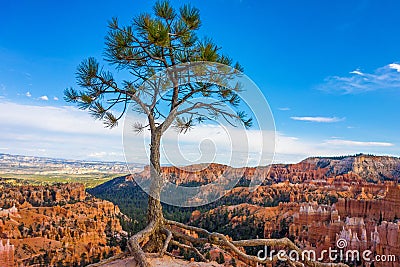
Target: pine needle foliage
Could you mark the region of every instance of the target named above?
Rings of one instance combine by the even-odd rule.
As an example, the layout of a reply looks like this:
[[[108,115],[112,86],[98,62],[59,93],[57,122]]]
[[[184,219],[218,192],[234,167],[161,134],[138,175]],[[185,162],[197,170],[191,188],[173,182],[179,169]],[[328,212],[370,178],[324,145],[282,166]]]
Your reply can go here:
[[[183,63],[190,63],[202,61],[221,63],[242,71],[242,67],[226,55],[222,54],[220,47],[209,38],[199,38],[197,32],[201,25],[199,9],[187,4],[176,10],[168,1],[157,1],[154,6],[152,14],[144,13],[134,17],[129,25],[121,25],[116,17],[111,20],[108,26],[109,30],[105,40],[105,47],[103,62],[107,62],[106,66],[101,66],[99,61],[92,57],[83,60],[77,68],[76,75],[77,85],[82,89],[67,88],[64,93],[64,99],[69,102],[74,103],[81,109],[86,110],[97,120],[102,120],[106,127],[112,128],[117,126],[131,102],[135,111],[145,115],[149,121],[147,125],[134,124],[133,129],[140,132],[147,128],[153,131],[158,129],[163,132],[172,125],[184,134],[195,125],[204,122],[209,119],[224,118],[234,125],[238,122],[247,127],[251,127],[252,121],[243,111],[228,112],[222,108],[223,103],[238,108],[240,105],[239,86],[233,89],[212,83],[204,82],[197,82],[184,85],[170,84],[171,93],[160,97],[161,93],[165,88],[159,89],[155,84],[151,90],[143,88],[143,83],[148,82],[153,75],[161,71]],[[205,104],[194,103],[189,110],[191,100],[200,96],[219,100]],[[123,77],[129,77],[118,81],[111,71],[105,70],[106,67],[115,71],[124,73]]]

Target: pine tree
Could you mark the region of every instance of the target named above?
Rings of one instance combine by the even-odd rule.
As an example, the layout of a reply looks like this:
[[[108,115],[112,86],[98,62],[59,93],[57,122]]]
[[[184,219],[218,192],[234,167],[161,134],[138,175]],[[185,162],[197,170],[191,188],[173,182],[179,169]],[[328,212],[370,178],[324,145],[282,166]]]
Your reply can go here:
[[[99,62],[93,58],[86,59],[77,68],[77,84],[84,90],[78,90],[71,88],[64,90],[65,100],[77,104],[79,108],[86,110],[96,119],[103,120],[106,127],[112,128],[116,126],[126,111],[129,104],[135,105],[138,112],[147,115],[147,125],[135,124],[135,130],[139,132],[149,128],[151,134],[150,161],[152,182],[150,188],[147,217],[148,221],[148,227],[134,238],[141,240],[150,235],[150,241],[146,247],[148,252],[156,252],[161,250],[163,243],[162,239],[163,217],[160,199],[160,193],[162,185],[160,162],[160,140],[165,131],[173,125],[181,132],[185,133],[197,123],[201,123],[209,119],[221,117],[232,124],[242,123],[246,127],[251,127],[252,121],[243,111],[229,112],[222,108],[223,104],[238,108],[240,100],[238,95],[239,87],[231,88],[207,82],[197,82],[185,84],[179,84],[177,78],[183,70],[175,67],[183,64],[208,61],[231,66],[232,72],[224,74],[227,76],[232,75],[241,70],[241,66],[220,52],[220,48],[210,39],[200,39],[196,34],[201,25],[199,10],[189,5],[184,5],[177,12],[168,1],[156,2],[153,9],[154,14],[142,14],[134,18],[131,25],[121,26],[115,17],[109,24],[109,32],[106,38],[105,60],[109,62],[111,66],[120,71],[126,71],[132,79],[118,81],[111,72],[100,66]],[[167,70],[171,78],[171,93],[159,99],[162,89],[157,84],[149,89],[142,85],[152,79],[153,74]],[[133,239],[129,246],[138,258],[143,259],[144,254]],[[211,103],[196,103],[192,104],[191,100],[199,96],[206,97],[219,100]],[[114,114],[119,110],[119,114]]]
[[[209,232],[203,229],[164,219],[160,199],[162,184],[160,161],[160,147],[161,137],[171,126],[175,126],[181,133],[185,133],[195,125],[211,119],[221,118],[234,125],[242,125],[247,128],[252,126],[252,121],[240,107],[240,98],[238,94],[242,89],[239,85],[229,86],[229,79],[242,71],[242,67],[227,56],[221,53],[221,48],[210,39],[198,37],[197,32],[201,25],[199,10],[188,4],[183,6],[178,10],[174,9],[168,1],[158,1],[153,8],[153,14],[145,13],[134,17],[131,24],[124,26],[115,17],[109,23],[109,31],[106,37],[105,61],[125,79],[119,80],[94,58],[84,59],[77,69],[77,84],[83,89],[79,90],[71,88],[65,90],[64,99],[89,112],[95,119],[102,120],[107,128],[116,127],[131,104],[138,113],[144,114],[147,120],[145,124],[135,123],[134,130],[138,132],[150,130],[150,167],[151,183],[149,192],[147,216],[148,227],[129,238],[127,246],[140,266],[148,266],[145,254],[140,244],[148,240],[144,248],[148,252],[158,252],[162,256],[170,243],[186,250],[190,250],[202,260],[208,261],[192,244],[207,243],[223,247],[249,246],[270,245],[293,247],[293,243],[289,239],[277,240],[253,240],[230,242],[224,235]],[[186,72],[212,77],[210,82],[193,82],[179,83],[179,77]],[[192,237],[175,230],[176,227],[200,233],[208,238],[193,240]],[[227,66],[216,71],[202,67],[201,62],[210,62]],[[153,77],[160,72],[168,73],[168,82],[161,83]],[[263,263],[237,249],[235,253],[242,259]],[[196,97],[208,98],[216,101],[210,102],[195,102]],[[170,93],[162,94],[166,88],[170,88]],[[224,105],[228,105],[233,108],[227,111]],[[176,238],[186,241],[180,244]],[[220,71],[225,75],[216,75]]]

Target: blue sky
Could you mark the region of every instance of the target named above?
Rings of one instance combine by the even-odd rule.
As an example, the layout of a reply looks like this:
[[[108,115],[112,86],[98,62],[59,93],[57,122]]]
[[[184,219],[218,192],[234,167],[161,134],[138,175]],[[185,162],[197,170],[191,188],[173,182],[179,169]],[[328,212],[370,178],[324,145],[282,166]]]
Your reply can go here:
[[[218,0],[214,1],[190,1],[200,10],[203,23],[199,35],[211,37],[225,52],[244,66],[245,72],[261,89],[268,101],[274,114],[277,131],[277,162],[294,162],[311,155],[336,155],[362,152],[366,153],[399,155],[400,137],[399,133],[400,67],[400,30],[398,26],[398,12],[400,5],[398,1],[285,1]],[[75,70],[80,61],[90,56],[102,58],[108,19],[118,15],[121,22],[129,22],[132,17],[144,11],[150,11],[153,1],[54,1],[44,0],[40,1],[8,1],[2,4],[0,36],[0,104],[2,131],[0,138],[0,153],[12,153],[69,158],[109,160],[122,160],[121,129],[104,130],[100,123],[91,121],[87,114],[67,105],[62,99],[63,89],[75,85]],[[171,1],[176,6],[187,1]]]

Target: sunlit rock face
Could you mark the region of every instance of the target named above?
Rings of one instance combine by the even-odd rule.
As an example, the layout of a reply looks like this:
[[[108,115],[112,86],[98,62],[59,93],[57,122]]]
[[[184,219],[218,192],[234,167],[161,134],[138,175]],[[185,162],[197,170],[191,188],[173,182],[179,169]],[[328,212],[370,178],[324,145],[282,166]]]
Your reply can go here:
[[[3,246],[3,240],[0,239],[0,266],[5,267],[13,267],[15,266],[14,261],[14,245],[10,244],[10,240],[7,239],[7,240]]]
[[[312,248],[319,252],[330,247],[335,248],[338,239],[345,239],[348,243],[349,248],[370,249],[376,253],[398,253],[400,243],[397,219],[400,218],[400,188],[396,185],[400,175],[398,158],[360,155],[348,157],[324,158],[313,157],[296,164],[275,164],[271,166],[258,168],[235,168],[218,164],[204,164],[182,167],[162,167],[162,176],[174,183],[182,185],[203,185],[216,181],[220,175],[226,174],[239,180],[238,184],[217,202],[212,204],[208,210],[201,208],[191,211],[191,219],[188,223],[214,231],[220,231],[234,239],[291,237],[300,248]],[[148,179],[150,174],[148,166],[143,172],[123,177],[107,184],[114,190],[122,190],[131,186],[137,188],[136,179]],[[249,181],[254,177],[264,179],[264,183],[253,191],[248,188]],[[384,266],[397,266],[392,263]]]
[[[215,181],[223,175],[228,176],[232,179],[249,181],[253,179],[263,180],[265,185],[286,181],[293,183],[309,182],[330,184],[331,183],[353,184],[369,182],[377,183],[387,181],[397,181],[400,177],[400,159],[395,157],[361,155],[355,156],[326,158],[316,157],[308,158],[296,164],[274,164],[270,166],[238,168],[233,168],[225,165],[213,163],[209,164],[200,164],[182,167],[162,167],[162,174],[164,178],[176,184],[182,184],[195,183],[199,185],[207,184]],[[139,179],[148,178],[151,174],[148,166],[141,172],[133,175],[130,179]]]
[[[363,217],[367,215],[370,218],[376,220],[383,220],[392,221],[400,217],[400,186],[393,184],[388,184],[385,189],[384,196],[380,198],[376,198],[376,195],[371,197],[370,199],[339,199],[337,206],[339,213],[344,214],[353,217]],[[368,186],[363,187],[368,189]],[[372,184],[371,187],[375,187]],[[363,191],[365,192],[365,188]]]
[[[86,193],[82,184],[60,184],[52,186],[15,186],[4,183],[2,185],[0,197],[0,207],[4,207],[0,211],[0,239],[5,240],[0,246],[0,266],[29,266],[33,265],[52,266],[78,266],[106,258],[121,252],[118,242],[125,238],[127,233],[123,231],[120,222],[121,217],[126,218],[113,203],[95,198]]]

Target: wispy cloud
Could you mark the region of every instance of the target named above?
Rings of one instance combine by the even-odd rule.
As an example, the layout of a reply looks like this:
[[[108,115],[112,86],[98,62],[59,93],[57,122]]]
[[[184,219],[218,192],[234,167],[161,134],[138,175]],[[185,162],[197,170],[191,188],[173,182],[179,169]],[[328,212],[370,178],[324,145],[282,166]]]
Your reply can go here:
[[[60,99],[58,97],[54,97],[53,100],[58,101]]]
[[[114,160],[124,161],[123,149],[127,153],[128,161],[147,164],[148,160],[147,152],[149,139],[147,131],[139,135],[129,131],[124,133],[124,138],[122,143],[123,130],[122,123],[115,129],[105,129],[101,121],[94,121],[87,112],[74,107],[36,106],[0,101],[0,123],[4,129],[0,137],[0,149],[9,153],[79,159]],[[210,162],[229,163],[233,154],[240,158],[249,159],[249,164],[255,164],[260,152],[268,152],[267,150],[275,145],[275,162],[297,162],[309,156],[337,156],[347,154],[355,154],[361,152],[377,154],[397,154],[396,144],[374,140],[353,141],[329,138],[330,139],[307,139],[297,136],[289,136],[281,132],[265,132],[261,135],[260,131],[250,130],[244,135],[243,131],[237,128],[230,129],[222,126],[204,124],[197,126],[185,135],[181,134],[177,136],[175,130],[171,129],[167,131],[162,140],[162,155],[163,161],[167,154],[169,162],[183,163],[187,161],[195,162],[199,161]],[[132,118],[132,122],[136,119],[140,122],[141,118]],[[235,142],[235,140],[244,140],[248,142]],[[264,145],[260,149],[260,144]]]
[[[288,111],[291,109],[288,107],[280,107],[282,108],[278,108],[278,110],[283,111]]]
[[[355,71],[351,71],[350,74],[354,74],[363,76],[364,74],[359,70],[353,70]]]
[[[0,137],[0,147],[4,148],[8,147],[8,153],[78,159],[116,160],[123,161],[121,135],[122,137],[122,126],[110,130],[105,128],[102,122],[93,120],[87,112],[78,109],[74,107],[63,107],[45,106],[25,105],[4,101],[0,101],[0,123],[4,130]],[[106,152],[106,154],[97,152]],[[134,145],[139,146],[140,143]]]
[[[393,143],[385,142],[366,141],[362,141],[342,140],[336,139],[334,140],[329,140],[325,142],[325,143],[329,145],[342,146],[362,147],[390,147],[395,145]]]
[[[367,153],[379,155],[396,155],[397,153],[396,145],[388,142],[366,141],[357,141],[341,139],[335,139],[334,137],[324,140],[314,140],[285,136],[284,134],[277,132],[275,162],[286,163],[291,163],[300,161],[307,157],[314,156],[340,156],[361,153]]]
[[[28,92],[30,91],[26,92],[25,96],[30,97],[32,96],[30,92]]]
[[[94,152],[87,154],[88,158],[96,158],[100,159],[109,158],[122,157],[122,153],[110,152],[100,151],[102,152]]]
[[[359,69],[350,72],[348,76],[330,76],[325,79],[325,83],[318,86],[318,89],[331,92],[338,92],[346,94],[352,94],[380,90],[396,89],[400,89],[400,63],[392,63],[377,69],[371,73],[363,72]]]
[[[396,70],[398,72],[400,72],[400,64],[394,63],[390,64],[389,63],[389,67]]]
[[[344,120],[344,118],[332,117],[318,117],[320,116],[314,117],[307,116],[305,117],[291,117],[292,120],[301,121],[313,122],[322,123],[330,123],[339,122]]]
[[[38,98],[41,100],[46,101],[50,100],[49,99],[48,96],[44,95]]]

